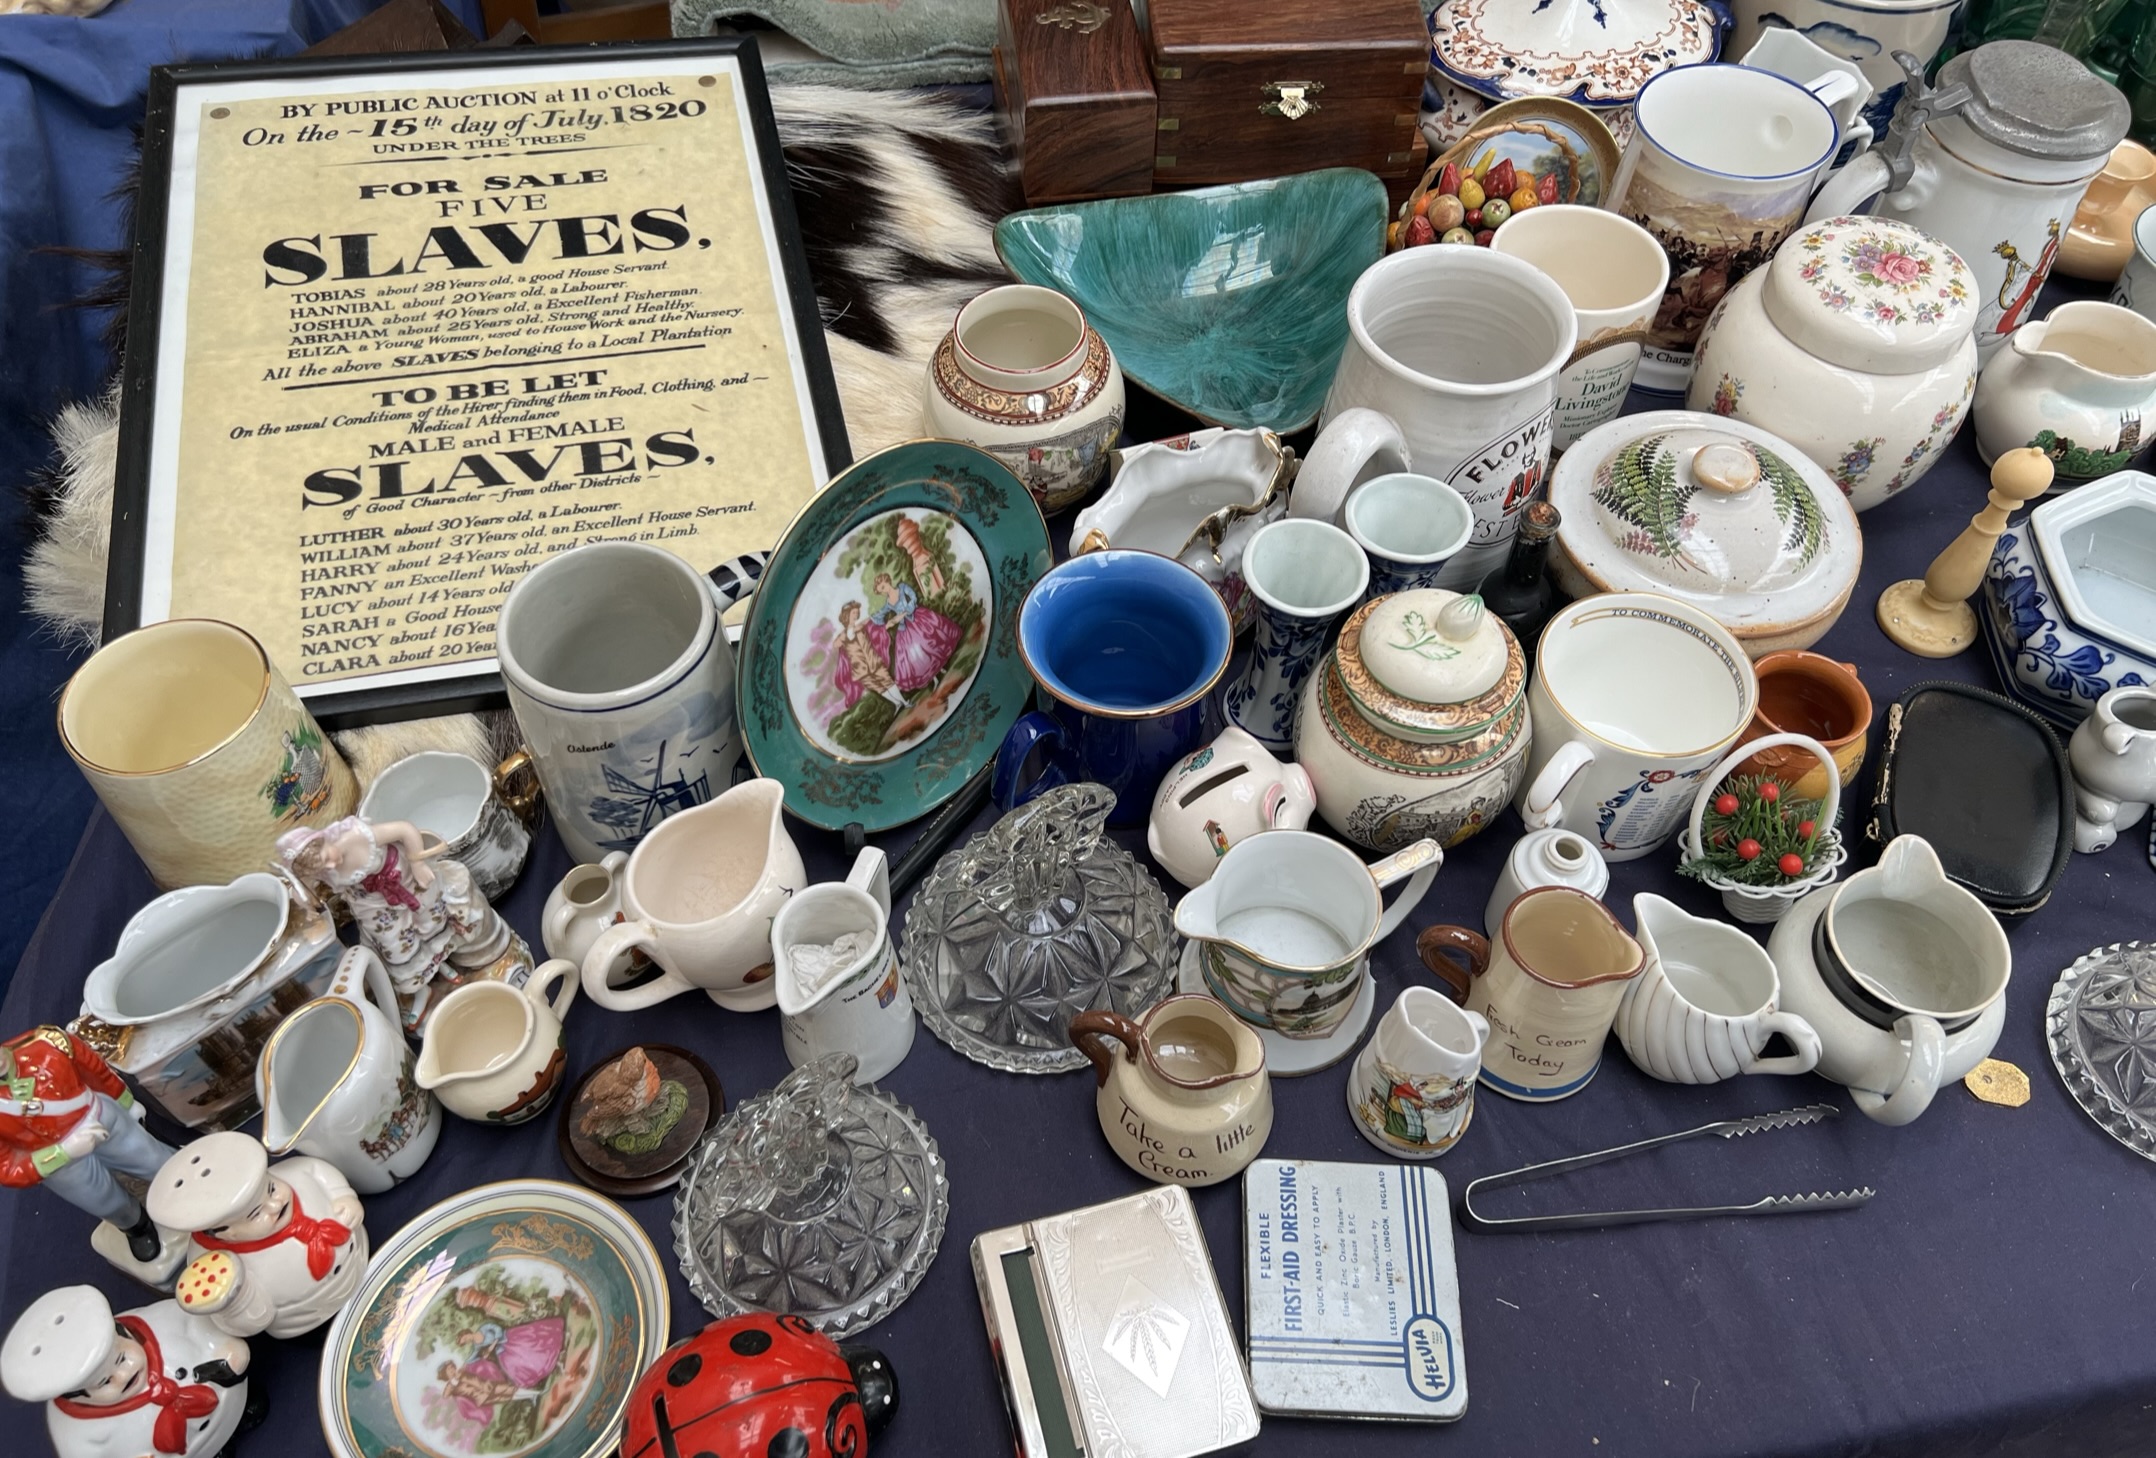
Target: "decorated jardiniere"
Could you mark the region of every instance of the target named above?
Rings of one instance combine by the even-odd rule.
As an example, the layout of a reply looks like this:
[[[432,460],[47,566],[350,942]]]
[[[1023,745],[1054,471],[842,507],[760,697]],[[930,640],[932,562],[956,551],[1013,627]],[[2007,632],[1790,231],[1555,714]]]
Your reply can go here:
[[[1974,333],[1978,304],[1974,276],[1953,250],[1906,225],[1879,217],[1836,217],[1799,231],[1781,248],[1770,265],[1747,276],[1724,298],[1702,332],[1686,406],[1756,424],[1801,450],[1825,471],[1859,511],[1878,505],[1922,477],[1943,455],[1967,413],[1978,375]]]
[[[1439,589],[1423,589],[1378,599],[1357,610],[1344,622],[1336,645],[1304,686],[1297,723],[1296,754],[1317,791],[1319,813],[1342,836],[1370,850],[1392,851],[1423,837],[1454,845],[1485,827],[1500,813],[1524,775],[1531,735],[1525,698],[1526,668],[1519,644],[1504,625],[1484,612],[1480,599]]]
[[[1988,466],[2006,451],[2025,446],[2042,450],[2054,465],[2054,491],[2126,469],[2139,456],[2156,421],[2156,323],[2131,310],[2101,301],[2078,300],[2059,305],[2041,322],[2025,326],[1985,367],[1977,385],[1974,415],[1978,451]]]
[[[931,357],[926,384],[925,419],[930,434],[968,442],[994,455],[1016,473],[1047,512],[1074,504],[1100,483],[1124,418],[1125,384],[1111,349],[1072,300],[1054,290],[1027,283],[991,288],[965,305]]]

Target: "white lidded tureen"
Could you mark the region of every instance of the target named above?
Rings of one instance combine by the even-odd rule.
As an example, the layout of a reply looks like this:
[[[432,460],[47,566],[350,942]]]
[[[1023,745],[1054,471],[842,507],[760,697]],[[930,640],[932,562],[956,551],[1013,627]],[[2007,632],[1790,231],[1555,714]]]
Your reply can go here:
[[[1337,644],[1302,690],[1297,721],[1295,754],[1316,789],[1319,813],[1343,837],[1370,850],[1392,852],[1425,837],[1453,846],[1488,825],[1507,805],[1524,774],[1531,735],[1525,696],[1526,668],[1520,645],[1501,621],[1485,612],[1481,598],[1432,587],[1380,597],[1356,610],[1343,624]]]
[[[1842,216],[1806,228],[1783,244],[1768,267],[1749,273],[1724,297],[1703,329],[1686,405],[1760,426],[1800,449],[1822,468],[1860,511],[1874,507],[1915,482],[1941,458],[1969,410],[1977,378],[1978,287],[1968,265],[1951,248],[1906,223],[1873,216]]]
[[[1499,101],[1520,97],[1561,97],[1596,109],[1629,108],[1640,88],[1654,75],[1672,67],[1714,61],[1720,52],[1729,13],[1713,0],[1493,0],[1444,0],[1429,17],[1431,79],[1451,83]]]
[[[1550,499],[1563,516],[1550,566],[1560,587],[1574,598],[1612,591],[1654,591],[1687,601],[1724,624],[1754,660],[1768,652],[1808,647],[1828,631],[1845,607],[1861,567],[1861,532],[1850,502],[1816,465],[1784,440],[1744,422],[1691,411],[1656,411],[1619,418],[1589,433],[1562,457],[1553,474]]]

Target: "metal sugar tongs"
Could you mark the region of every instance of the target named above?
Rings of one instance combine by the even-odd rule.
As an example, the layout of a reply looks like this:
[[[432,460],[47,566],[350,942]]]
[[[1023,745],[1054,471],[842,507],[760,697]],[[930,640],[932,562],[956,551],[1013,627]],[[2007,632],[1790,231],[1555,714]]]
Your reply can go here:
[[[1495,1231],[1537,1231],[1608,1226],[1729,1216],[1790,1214],[1856,1208],[1868,1202],[1876,1192],[1870,1187],[1838,1192],[1770,1196],[1748,1204],[1682,1208],[1647,1209],[1493,1218],[1479,1214],[1473,1206],[1478,1190],[1546,1178],[1709,1134],[1729,1140],[1751,1134],[1817,1123],[1840,1114],[1839,1106],[1816,1104],[1768,1114],[1711,1123],[1679,1132],[1486,1176],[1468,1183],[1462,1196],[1463,1215],[1469,1227]]]

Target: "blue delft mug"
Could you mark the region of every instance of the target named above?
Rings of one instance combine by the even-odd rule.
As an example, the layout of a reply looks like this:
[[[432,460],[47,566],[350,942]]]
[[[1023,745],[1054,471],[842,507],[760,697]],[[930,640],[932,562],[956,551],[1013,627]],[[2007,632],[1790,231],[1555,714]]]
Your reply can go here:
[[[1176,761],[1209,736],[1207,697],[1226,671],[1234,642],[1231,620],[1217,593],[1194,570],[1171,558],[1136,550],[1108,548],[1055,566],[1034,585],[1019,612],[1019,647],[1045,707],[1020,716],[999,747],[992,778],[992,798],[1006,811],[1066,782],[1097,782],[1117,794],[1110,825],[1132,825],[1145,821],[1156,785]]]

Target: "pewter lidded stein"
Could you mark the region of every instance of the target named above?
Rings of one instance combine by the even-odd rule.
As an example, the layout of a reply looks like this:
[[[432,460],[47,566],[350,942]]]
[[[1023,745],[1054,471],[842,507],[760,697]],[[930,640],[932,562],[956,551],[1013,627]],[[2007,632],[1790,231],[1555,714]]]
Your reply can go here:
[[[1881,144],[1855,160],[1817,195],[1807,222],[1858,211],[1865,199],[1880,195],[1862,210],[1903,221],[1947,244],[1969,265],[1978,286],[1977,345],[1985,359],[2015,330],[2035,317],[2035,304],[2074,212],[2130,125],[2130,109],[2123,95],[2068,54],[2034,42],[2002,39],[1958,56],[1941,68],[1935,86],[1924,83],[1920,62],[1906,52],[1894,53],[1910,80]]]

